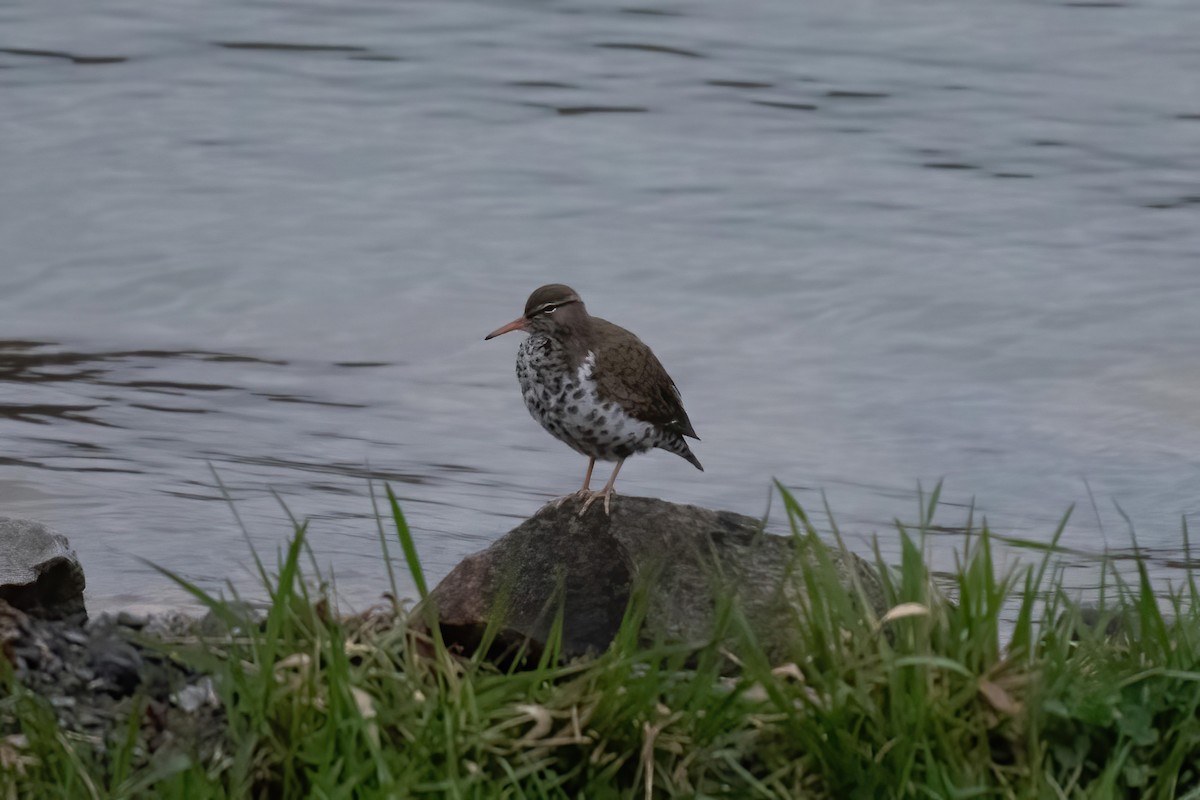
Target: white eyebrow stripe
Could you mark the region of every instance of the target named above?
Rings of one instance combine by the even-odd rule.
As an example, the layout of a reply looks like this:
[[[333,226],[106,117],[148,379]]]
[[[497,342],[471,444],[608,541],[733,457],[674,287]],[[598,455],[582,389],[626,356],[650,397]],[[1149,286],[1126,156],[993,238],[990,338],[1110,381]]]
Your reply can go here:
[[[580,302],[576,299],[567,299],[560,301],[554,301],[543,303],[529,312],[530,316],[538,314],[552,308],[557,308],[575,302]]]

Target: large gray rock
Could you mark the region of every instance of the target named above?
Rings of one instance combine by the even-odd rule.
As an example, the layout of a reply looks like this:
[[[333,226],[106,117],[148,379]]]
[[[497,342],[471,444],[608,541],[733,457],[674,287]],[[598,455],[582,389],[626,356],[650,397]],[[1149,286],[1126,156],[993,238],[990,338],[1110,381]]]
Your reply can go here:
[[[759,519],[648,498],[619,496],[613,499],[611,517],[597,503],[582,517],[578,516],[579,501],[572,499],[558,507],[551,503],[483,551],[462,560],[429,596],[445,641],[467,652],[476,650],[489,621],[498,613],[503,620],[490,657],[503,659],[527,639],[534,655],[543,648],[562,598],[564,657],[599,652],[609,645],[620,624],[634,587],[646,593],[646,615],[641,637],[699,644],[709,640],[721,599],[732,595],[770,659],[780,661],[794,654],[794,620],[804,580],[799,558],[805,557],[805,545],[787,537],[764,533]],[[856,578],[875,614],[883,613],[883,590],[873,567],[855,556],[832,548],[828,552],[839,580],[846,586]]]
[[[0,517],[0,599],[32,616],[48,619],[60,619],[76,615],[86,617],[83,595],[85,580],[82,568],[66,537],[35,521]]]

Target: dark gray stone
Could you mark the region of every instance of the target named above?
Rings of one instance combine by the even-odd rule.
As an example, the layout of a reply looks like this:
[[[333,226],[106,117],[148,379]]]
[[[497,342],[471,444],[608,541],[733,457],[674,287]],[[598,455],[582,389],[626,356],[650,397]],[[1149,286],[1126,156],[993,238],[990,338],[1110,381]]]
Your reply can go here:
[[[715,613],[724,597],[733,597],[769,658],[780,661],[796,653],[792,621],[801,608],[805,546],[791,538],[764,533],[759,519],[648,498],[617,496],[609,517],[598,504],[579,517],[580,501],[572,498],[558,507],[552,503],[481,552],[464,558],[429,596],[446,643],[469,653],[477,648],[489,620],[501,613],[503,621],[489,657],[503,660],[527,640],[534,655],[545,645],[561,599],[563,618],[563,656],[570,657],[605,650],[618,629],[635,585],[647,594],[643,639],[702,644],[712,636]],[[854,555],[830,548],[829,555],[840,582],[847,586],[856,580],[876,615],[885,612],[882,586],[873,567]]]
[[[168,746],[182,746],[209,759],[227,742],[223,709],[209,681],[196,673],[183,661],[170,656],[164,643],[120,623],[117,616],[102,615],[83,628],[74,619],[52,620],[34,618],[0,600],[0,658],[12,664],[12,679],[50,704],[60,728],[69,735],[82,734],[99,753],[110,747],[128,748],[131,731],[138,737],[132,749],[135,764],[143,764]],[[197,683],[205,691],[189,693],[186,710],[173,704],[175,692]],[[15,729],[14,709],[0,704],[0,730]],[[170,627],[183,631],[182,623]]]
[[[93,675],[101,683],[96,687],[116,697],[122,697],[132,694],[138,687],[142,679],[141,673],[143,661],[136,647],[130,643],[119,638],[94,638],[89,643],[89,653]]]
[[[34,521],[0,517],[0,599],[34,617],[48,619],[63,619],[76,616],[86,617],[83,594],[85,583],[83,570],[67,539],[44,525]]]
[[[63,631],[61,636],[62,640],[70,644],[82,647],[88,645],[89,641],[88,634],[81,629],[69,629]]]

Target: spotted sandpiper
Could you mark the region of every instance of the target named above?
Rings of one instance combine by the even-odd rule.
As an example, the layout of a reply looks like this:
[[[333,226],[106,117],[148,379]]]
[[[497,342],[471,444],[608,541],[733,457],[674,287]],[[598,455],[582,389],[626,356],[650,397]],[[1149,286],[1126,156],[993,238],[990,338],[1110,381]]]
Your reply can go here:
[[[526,406],[534,418],[551,434],[590,459],[581,490],[574,495],[584,500],[580,515],[600,497],[608,514],[614,483],[625,458],[658,447],[681,456],[704,471],[683,437],[698,439],[681,402],[678,389],[650,348],[632,333],[608,321],[590,315],[578,294],[567,285],[551,284],[536,289],[528,299],[523,316],[485,336],[485,340],[519,329],[530,334],[518,349],[516,371]],[[590,491],[591,476],[596,459],[618,462],[603,491]]]

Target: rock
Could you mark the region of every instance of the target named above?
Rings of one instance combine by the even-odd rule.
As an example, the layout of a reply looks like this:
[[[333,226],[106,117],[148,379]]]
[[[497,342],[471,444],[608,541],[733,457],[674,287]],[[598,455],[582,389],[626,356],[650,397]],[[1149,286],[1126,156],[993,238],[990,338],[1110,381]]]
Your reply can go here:
[[[211,678],[206,676],[201,678],[194,684],[189,685],[171,695],[170,699],[184,712],[190,714],[194,713],[205,705],[215,708],[219,708],[220,702],[215,693]]]
[[[216,637],[230,635],[241,635],[245,633],[243,626],[258,626],[265,617],[264,613],[254,605],[248,602],[236,600],[225,603],[225,609],[230,612],[237,621],[233,626],[222,616],[215,613],[210,609],[195,625],[194,633],[206,637]]]
[[[63,619],[75,616],[86,619],[83,595],[85,584],[84,573],[66,538],[38,522],[0,517],[0,599],[34,617],[46,619]]]
[[[120,611],[117,616],[117,624],[135,630],[142,630],[147,624],[150,618],[145,614],[139,614],[127,611]]]
[[[1101,606],[1095,603],[1083,603],[1075,606],[1075,616],[1071,625],[1072,635],[1072,640],[1078,640],[1087,632],[1102,632],[1105,638],[1111,640],[1123,635],[1127,635],[1136,628],[1135,620],[1128,615],[1109,612],[1105,612]],[[1071,614],[1070,609],[1063,614]]]
[[[795,655],[793,627],[786,622],[800,609],[797,600],[803,589],[803,569],[795,568],[804,543],[763,532],[761,522],[750,517],[648,498],[619,496],[613,501],[611,518],[597,505],[579,518],[580,501],[571,499],[558,508],[552,503],[481,552],[468,556],[434,589],[429,598],[446,643],[467,652],[475,651],[494,612],[504,612],[504,621],[489,656],[502,661],[528,638],[533,655],[544,647],[561,598],[563,611],[562,652],[568,658],[606,649],[620,625],[633,589],[644,585],[647,603],[642,639],[700,644],[710,639],[720,598],[733,595],[768,657],[777,662]],[[860,558],[831,547],[828,554],[844,586],[856,577],[876,615],[884,613],[883,589],[874,568]]]
[[[195,635],[199,620],[191,614],[177,610],[169,610],[164,612],[150,615],[141,631],[146,637],[166,640]]]
[[[121,748],[133,765],[144,765],[167,745],[178,746],[200,758],[212,758],[226,742],[224,712],[210,679],[165,652],[164,644],[144,635],[154,618],[148,619],[142,632],[122,623],[119,616],[101,615],[82,627],[74,620],[50,620],[31,617],[0,600],[0,661],[9,660],[4,670],[13,681],[47,702],[61,731],[73,740],[84,741],[99,754],[110,748]],[[11,703],[0,703],[0,733],[16,729],[17,713]],[[177,707],[175,693],[182,689],[182,707]],[[192,630],[195,620],[185,628],[173,626],[172,630]]]
[[[128,642],[116,637],[94,637],[89,643],[89,654],[92,673],[96,684],[93,688],[106,692],[115,697],[123,697],[132,694],[138,687],[142,679],[141,671],[143,666],[143,661],[136,647]]]
[[[61,639],[70,644],[78,646],[86,646],[89,642],[89,636],[81,629],[69,629],[63,631],[61,635]]]
[[[40,663],[41,651],[35,648],[29,647],[25,641],[29,627],[29,617],[0,599],[0,653],[11,662],[17,657],[28,656]]]

